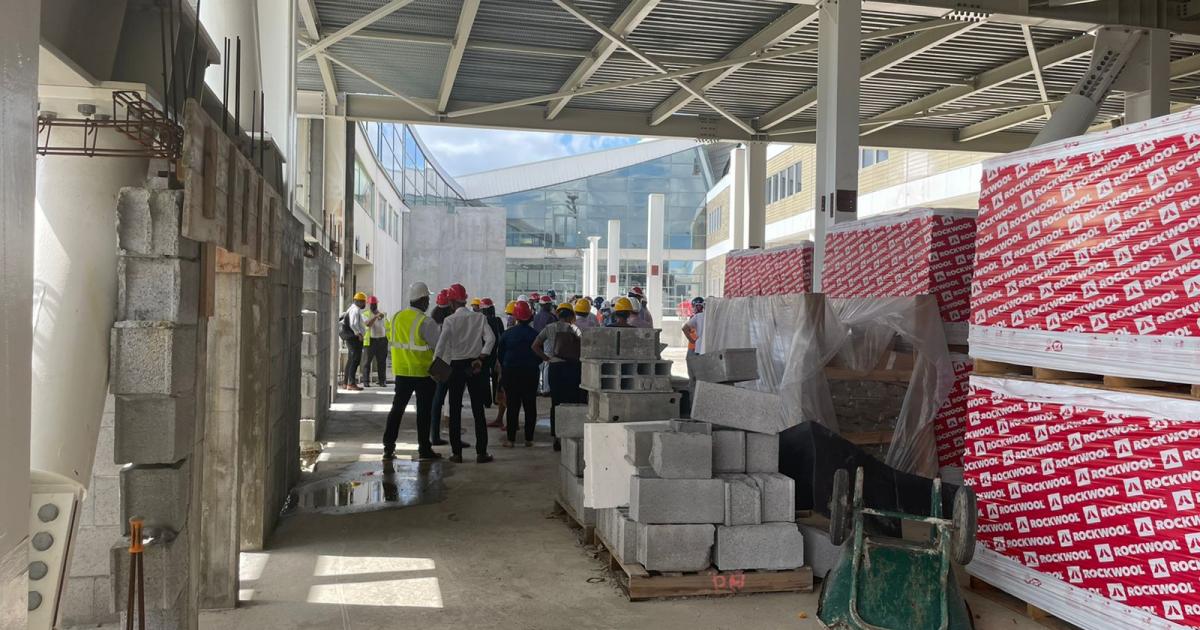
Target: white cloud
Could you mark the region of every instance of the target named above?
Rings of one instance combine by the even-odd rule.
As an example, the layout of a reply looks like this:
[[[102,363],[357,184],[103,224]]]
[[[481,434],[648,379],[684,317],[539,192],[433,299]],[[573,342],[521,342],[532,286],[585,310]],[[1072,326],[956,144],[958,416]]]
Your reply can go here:
[[[635,137],[607,136],[478,129],[463,127],[417,125],[417,132],[436,159],[452,176],[462,175],[554,158],[633,144],[640,140]]]

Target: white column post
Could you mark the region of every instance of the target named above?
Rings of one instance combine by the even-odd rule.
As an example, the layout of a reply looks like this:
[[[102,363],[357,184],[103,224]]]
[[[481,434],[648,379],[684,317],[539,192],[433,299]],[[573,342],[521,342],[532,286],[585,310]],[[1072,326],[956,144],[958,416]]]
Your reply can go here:
[[[588,297],[593,297],[599,293],[598,260],[599,260],[599,242],[602,237],[596,236],[589,236],[589,263],[586,272],[589,284]]]
[[[584,248],[581,252],[582,271],[581,276],[581,285],[580,292],[584,295],[590,295],[590,288],[588,271],[590,267],[590,251]]]
[[[647,302],[646,307],[649,311],[653,322],[662,328],[664,247],[665,233],[665,195],[661,193],[648,194],[647,258],[646,293]]]
[[[1171,100],[1170,89],[1170,31],[1155,29],[1144,35],[1139,45],[1138,56],[1127,64],[1124,74],[1134,75],[1129,78],[1144,84],[1145,90],[1138,92],[1127,92],[1125,98],[1125,124],[1143,121],[1170,113]],[[1124,75],[1120,80],[1125,81]]]
[[[858,121],[859,107],[861,0],[828,0],[821,5],[819,17],[816,173],[817,197],[814,232],[813,292],[821,292],[821,275],[825,253],[825,238],[828,226],[856,219],[859,136]]]
[[[606,296],[609,300],[616,298],[620,289],[619,284],[620,244],[620,221],[614,219],[608,221],[607,254],[607,275]]]
[[[729,219],[731,244],[733,249],[743,249],[747,247],[746,236],[748,195],[746,189],[748,184],[747,149],[743,146],[738,146],[732,150],[730,157],[730,166]]]
[[[0,0],[0,14],[6,17],[0,24],[0,93],[5,94],[0,109],[0,289],[0,399],[4,405],[0,420],[0,493],[8,507],[0,513],[0,628],[26,628],[31,590],[39,592],[42,607],[53,607],[56,588],[37,588],[27,579],[30,511],[30,366],[32,346],[30,318],[33,291],[35,151],[40,20],[40,0]]]
[[[744,230],[745,248],[764,248],[766,244],[766,203],[765,184],[767,176],[767,160],[766,153],[768,142],[750,142],[746,152],[746,165],[745,174],[746,178],[745,193],[745,226]]]

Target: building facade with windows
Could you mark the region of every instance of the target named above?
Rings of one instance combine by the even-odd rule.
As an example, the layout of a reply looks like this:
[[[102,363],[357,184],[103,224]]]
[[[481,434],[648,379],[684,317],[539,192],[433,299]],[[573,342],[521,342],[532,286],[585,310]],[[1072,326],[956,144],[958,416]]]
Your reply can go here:
[[[916,207],[977,208],[982,161],[992,154],[948,151],[890,150],[864,147],[860,149],[859,164],[858,212],[861,218]],[[814,145],[771,145],[768,149],[767,176],[765,186],[767,248],[813,239],[816,178],[816,154]],[[730,225],[731,204],[729,179],[726,174],[705,196],[707,243],[704,270],[706,295],[723,295],[725,256],[732,248]]]
[[[608,271],[607,256],[609,220],[620,220],[620,260],[617,283],[623,293],[633,286],[646,286],[649,224],[647,206],[650,193],[664,194],[662,279],[664,315],[673,316],[679,304],[700,293],[704,287],[703,266],[707,239],[705,197],[715,180],[713,163],[722,161],[721,147],[707,147],[688,140],[650,140],[623,147],[457,177],[469,197],[481,205],[503,208],[506,215],[505,297],[510,300],[523,293],[553,289],[561,296],[584,292],[584,253],[589,247],[589,237],[600,237],[597,263],[600,292],[604,293]]]

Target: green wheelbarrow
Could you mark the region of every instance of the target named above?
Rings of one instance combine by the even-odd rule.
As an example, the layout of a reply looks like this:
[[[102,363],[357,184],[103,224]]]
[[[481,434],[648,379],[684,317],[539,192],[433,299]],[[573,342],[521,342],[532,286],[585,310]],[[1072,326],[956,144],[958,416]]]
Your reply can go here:
[[[830,537],[833,544],[843,546],[841,559],[823,580],[817,616],[824,627],[836,630],[970,630],[974,628],[972,615],[951,572],[951,563],[968,564],[974,553],[977,517],[974,491],[962,486],[954,495],[952,519],[942,518],[941,481],[934,478],[931,493],[931,516],[919,516],[898,512],[871,509],[863,505],[863,469],[859,467],[855,478],[852,504],[849,489],[849,471],[842,469],[835,472],[830,508]],[[865,534],[863,518],[868,516],[913,521],[930,525],[930,541],[924,543]]]

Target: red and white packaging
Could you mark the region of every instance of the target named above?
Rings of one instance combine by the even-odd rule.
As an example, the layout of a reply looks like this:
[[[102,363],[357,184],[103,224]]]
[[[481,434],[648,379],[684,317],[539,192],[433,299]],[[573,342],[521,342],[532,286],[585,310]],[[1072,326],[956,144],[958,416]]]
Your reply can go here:
[[[965,434],[967,426],[967,406],[969,390],[969,378],[973,368],[973,361],[965,355],[952,353],[950,357],[954,372],[954,385],[947,398],[938,411],[935,417],[935,439],[939,468],[950,467],[961,468]]]
[[[975,489],[980,510],[977,554],[968,571],[1065,620],[1086,628],[1171,627],[1200,627],[1200,401],[1153,396],[975,375],[970,378],[969,412],[964,455],[964,481]]]
[[[965,325],[969,317],[975,225],[975,210],[917,208],[903,212],[878,216],[833,226],[829,229],[821,288],[827,296],[835,298],[872,297],[905,297],[928,294],[938,299],[943,321],[947,323],[947,336],[951,343],[965,343],[965,330],[957,336],[950,328],[956,324]]]
[[[1200,384],[1200,194],[1200,108],[1176,114],[1026,150],[985,161],[980,196],[970,338],[973,356],[1035,366]]]
[[[726,261],[724,297],[738,297],[811,293],[813,250],[811,241],[767,249],[734,250],[727,255]]]

